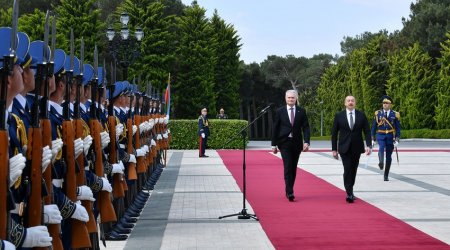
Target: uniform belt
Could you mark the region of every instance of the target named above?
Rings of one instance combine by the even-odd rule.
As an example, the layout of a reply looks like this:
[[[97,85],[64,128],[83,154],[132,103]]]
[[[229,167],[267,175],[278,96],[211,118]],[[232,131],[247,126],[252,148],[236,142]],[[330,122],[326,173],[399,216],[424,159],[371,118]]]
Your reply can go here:
[[[10,210],[10,213],[15,214],[19,214],[20,206],[20,204],[16,203],[15,204],[15,208],[12,210]]]
[[[377,133],[384,133],[385,134],[392,133],[396,130],[390,129],[392,130],[377,130]]]

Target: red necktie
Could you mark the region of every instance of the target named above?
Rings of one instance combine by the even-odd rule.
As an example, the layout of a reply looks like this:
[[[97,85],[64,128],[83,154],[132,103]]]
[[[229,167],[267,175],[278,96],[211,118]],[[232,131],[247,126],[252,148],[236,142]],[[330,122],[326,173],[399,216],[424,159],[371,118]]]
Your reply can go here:
[[[290,108],[291,112],[290,113],[290,120],[292,127],[294,124],[294,108]]]

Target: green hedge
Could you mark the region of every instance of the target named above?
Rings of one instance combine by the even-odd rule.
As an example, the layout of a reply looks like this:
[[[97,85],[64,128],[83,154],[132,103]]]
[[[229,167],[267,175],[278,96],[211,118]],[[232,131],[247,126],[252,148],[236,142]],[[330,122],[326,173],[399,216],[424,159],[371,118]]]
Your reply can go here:
[[[208,148],[213,149],[220,149],[224,148],[229,149],[243,149],[242,138],[239,133],[243,127],[247,126],[248,122],[245,120],[229,120],[209,119],[210,135],[208,139]],[[170,120],[169,126],[172,136],[172,140],[170,144],[170,149],[198,149],[199,144],[198,127],[198,120]]]
[[[419,138],[440,139],[450,139],[450,129],[435,130],[427,129],[418,129],[414,130],[402,130],[401,133],[401,137],[402,139],[415,138]]]

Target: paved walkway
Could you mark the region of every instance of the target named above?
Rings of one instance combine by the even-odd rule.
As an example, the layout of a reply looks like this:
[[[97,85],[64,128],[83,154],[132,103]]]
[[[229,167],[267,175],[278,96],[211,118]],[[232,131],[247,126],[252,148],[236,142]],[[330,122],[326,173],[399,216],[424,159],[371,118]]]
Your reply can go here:
[[[242,195],[234,179],[223,164],[216,151],[208,150],[209,158],[197,158],[197,150],[171,150],[168,154],[168,164],[155,187],[148,202],[128,240],[124,242],[107,242],[107,249],[252,249],[274,249],[258,222],[254,220],[239,220],[236,216],[219,220],[218,217],[242,211]],[[394,161],[389,182],[384,182],[381,172],[377,166],[376,153],[369,158],[362,156],[355,186],[355,195],[364,200],[432,236],[450,244],[450,152],[399,152],[400,165]],[[299,167],[342,189],[342,163],[333,159],[328,151],[302,153]],[[450,149],[450,141],[403,141],[400,149]],[[269,149],[269,142],[250,142],[248,149]],[[329,149],[329,142],[312,142],[313,149]],[[247,203],[248,212],[252,213],[251,206]],[[301,181],[302,176],[297,176],[297,181]],[[297,198],[301,203],[301,193]]]

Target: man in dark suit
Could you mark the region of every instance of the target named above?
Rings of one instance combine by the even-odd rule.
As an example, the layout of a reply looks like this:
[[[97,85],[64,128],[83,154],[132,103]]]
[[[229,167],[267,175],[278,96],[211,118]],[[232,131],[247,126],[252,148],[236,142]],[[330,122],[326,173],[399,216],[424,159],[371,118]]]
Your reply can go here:
[[[287,90],[285,97],[287,106],[282,107],[277,110],[274,119],[271,144],[273,153],[275,154],[279,151],[281,152],[284,168],[285,190],[286,196],[291,203],[295,198],[293,190],[296,177],[297,167],[298,162],[301,151],[306,151],[309,149],[310,137],[310,130],[306,112],[304,109],[296,105],[298,94],[296,90]]]
[[[338,152],[341,156],[344,168],[344,172],[343,176],[345,189],[347,194],[346,201],[349,203],[353,203],[356,198],[353,193],[353,188],[355,181],[360,155],[365,152],[367,156],[370,155],[372,149],[371,140],[371,135],[368,121],[364,113],[355,109],[356,101],[353,96],[347,96],[345,99],[345,104],[346,110],[339,112],[335,115],[332,131],[332,136],[331,140],[332,144],[332,153],[334,158],[339,159]],[[363,132],[366,143],[366,147],[364,147]]]

